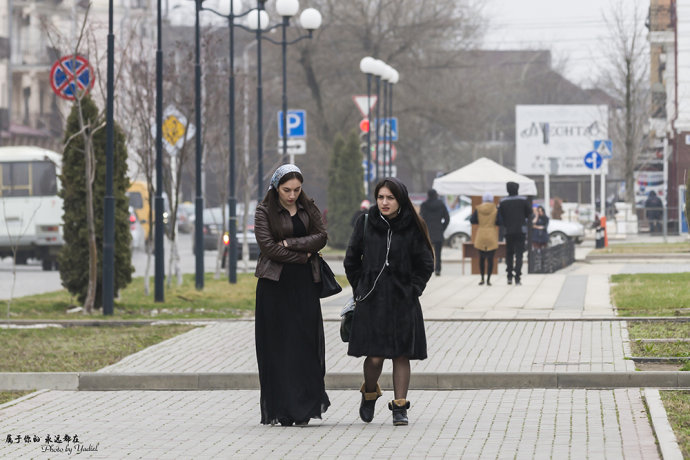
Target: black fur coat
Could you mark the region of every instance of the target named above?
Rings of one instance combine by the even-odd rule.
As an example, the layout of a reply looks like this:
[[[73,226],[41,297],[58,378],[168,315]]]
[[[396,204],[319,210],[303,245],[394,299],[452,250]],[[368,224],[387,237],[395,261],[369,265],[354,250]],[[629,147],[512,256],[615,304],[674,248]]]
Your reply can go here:
[[[355,309],[348,352],[352,356],[371,356],[389,358],[404,356],[414,359],[425,359],[427,355],[426,339],[422,312],[419,299],[434,269],[433,253],[425,242],[425,238],[415,222],[410,210],[404,210],[390,221],[382,217],[377,207],[373,205],[368,212],[366,236],[364,230],[365,219],[364,215],[358,219],[349,242],[344,262],[345,271],[356,299],[360,298]],[[380,272],[386,261],[388,231],[391,231],[388,265]],[[379,273],[381,274],[372,292],[365,299]]]

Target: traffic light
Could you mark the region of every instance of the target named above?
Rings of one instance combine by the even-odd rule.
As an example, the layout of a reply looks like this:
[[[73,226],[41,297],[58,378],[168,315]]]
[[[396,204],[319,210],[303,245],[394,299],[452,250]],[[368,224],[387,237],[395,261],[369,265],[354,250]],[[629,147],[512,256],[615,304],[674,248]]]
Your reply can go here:
[[[359,126],[361,132],[366,134],[369,130],[370,124],[368,119],[366,118],[365,118],[360,121]]]
[[[368,143],[367,136],[368,133],[365,131],[360,133],[359,137],[360,141],[360,151],[362,152],[364,161],[365,160],[367,160],[367,147]]]

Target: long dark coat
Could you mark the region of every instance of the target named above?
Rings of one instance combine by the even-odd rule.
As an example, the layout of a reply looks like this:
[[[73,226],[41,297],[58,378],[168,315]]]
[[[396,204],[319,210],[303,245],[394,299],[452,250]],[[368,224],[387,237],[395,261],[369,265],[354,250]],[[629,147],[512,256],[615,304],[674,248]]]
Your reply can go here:
[[[373,206],[368,213],[366,236],[364,230],[365,217],[361,215],[355,226],[345,256],[344,267],[356,299],[364,297],[371,289],[377,276],[381,274],[372,292],[365,299],[357,301],[347,355],[356,356],[371,356],[389,358],[404,356],[414,359],[423,359],[427,357],[426,340],[423,317],[419,299],[434,269],[433,254],[411,214],[412,210],[405,209],[396,217],[389,221],[382,217],[377,207]],[[387,266],[380,272],[386,261],[388,231],[391,232]]]

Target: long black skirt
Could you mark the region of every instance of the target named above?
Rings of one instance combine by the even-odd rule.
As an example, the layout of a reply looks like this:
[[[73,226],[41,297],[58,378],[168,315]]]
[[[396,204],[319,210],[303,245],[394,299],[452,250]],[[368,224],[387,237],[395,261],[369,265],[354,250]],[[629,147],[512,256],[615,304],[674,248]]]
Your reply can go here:
[[[311,264],[285,264],[278,282],[262,278],[258,280],[256,295],[256,319],[255,324],[256,350],[261,390],[261,424],[301,422],[320,417],[331,405],[324,386],[325,366],[325,343],[318,285],[312,281]]]

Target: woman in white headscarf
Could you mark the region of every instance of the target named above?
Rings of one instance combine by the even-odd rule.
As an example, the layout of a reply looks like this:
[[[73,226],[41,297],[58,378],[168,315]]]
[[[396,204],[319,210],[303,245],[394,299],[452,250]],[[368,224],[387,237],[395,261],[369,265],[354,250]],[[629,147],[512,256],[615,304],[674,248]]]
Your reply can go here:
[[[306,425],[311,418],[320,418],[330,405],[324,386],[325,366],[325,343],[320,301],[320,267],[317,253],[327,242],[326,230],[319,210],[312,199],[302,191],[303,176],[297,166],[288,164],[278,168],[273,175],[269,189],[264,199],[257,207],[255,217],[255,234],[260,250],[255,273],[257,277],[255,326],[256,330],[256,349],[261,389],[261,424]]]
[[[493,195],[486,192],[483,196],[483,202],[476,207],[470,219],[471,224],[478,224],[478,227],[473,245],[479,252],[480,256],[479,265],[481,277],[479,285],[485,285],[485,264],[486,266],[486,282],[487,286],[491,286],[490,278],[493,271],[495,253],[498,247],[498,225],[500,225],[496,206],[493,201]]]

